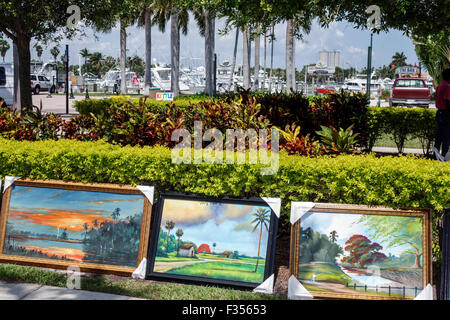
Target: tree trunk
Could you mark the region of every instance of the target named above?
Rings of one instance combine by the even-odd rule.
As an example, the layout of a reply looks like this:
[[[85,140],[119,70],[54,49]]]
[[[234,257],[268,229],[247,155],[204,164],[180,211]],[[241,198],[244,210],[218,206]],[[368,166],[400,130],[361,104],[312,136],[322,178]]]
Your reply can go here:
[[[257,270],[259,262],[260,249],[261,241],[262,231],[262,227],[263,223],[261,223],[260,233],[259,238],[258,248],[257,259],[255,270],[256,273],[257,271]]]
[[[250,70],[250,62],[249,58],[250,54],[250,48],[249,33],[247,27],[245,27],[243,31],[243,82],[243,86],[245,90],[249,89],[251,85]]]
[[[253,86],[254,90],[259,91],[260,87],[259,79],[260,61],[260,36],[259,34],[255,36],[255,53],[254,72],[254,76],[255,78]]]
[[[267,58],[267,33],[265,30],[264,37],[264,61],[263,66],[264,70],[263,79],[262,88],[263,92],[265,90],[266,76],[266,70],[267,64],[266,66]]]
[[[121,78],[121,82],[120,89],[121,93],[125,94],[127,93],[126,74],[126,36],[127,38],[126,31],[126,26],[124,21],[120,19],[120,60]]]
[[[31,57],[30,50],[30,44],[31,38],[27,36],[23,35],[18,35],[16,44],[17,48],[19,68],[18,72],[19,78],[19,87],[20,103],[21,111],[30,110],[32,106],[32,100],[30,82],[31,81],[30,76],[30,61]]]
[[[295,52],[294,29],[294,21],[291,19],[287,21],[286,38],[286,89],[288,93],[292,91],[296,91],[295,74]]]
[[[415,258],[415,260],[414,265],[410,268],[416,268],[420,269],[421,268],[420,257],[423,255],[421,254],[414,254]]]
[[[20,67],[19,61],[18,50],[17,46],[15,42],[13,42],[13,55],[14,71],[13,69],[14,74],[13,99],[14,100],[13,105],[14,109],[19,110],[21,109],[21,100],[20,87],[19,82],[20,84],[19,73],[19,65]]]
[[[236,32],[234,48],[232,65],[231,70],[231,75],[229,85],[229,89],[230,91],[233,84],[234,75],[236,63],[237,56],[237,52],[239,33],[239,28],[236,28]]]
[[[151,57],[151,12],[149,8],[147,8],[145,12],[145,40],[146,48],[145,61],[146,65],[145,70],[145,94],[149,94],[149,89],[151,86],[151,66],[152,62]]]
[[[175,96],[179,96],[179,73],[180,51],[180,31],[178,25],[178,15],[176,7],[174,10],[175,13],[171,15],[171,90]]]
[[[213,60],[214,62],[215,40],[215,20],[214,13],[206,9],[205,14],[205,92],[208,96],[212,97],[214,92],[214,65]]]
[[[271,61],[270,66],[269,83],[269,91],[271,94],[272,89],[272,85],[273,67],[274,47],[274,29],[275,25],[273,22],[272,26],[271,39]]]

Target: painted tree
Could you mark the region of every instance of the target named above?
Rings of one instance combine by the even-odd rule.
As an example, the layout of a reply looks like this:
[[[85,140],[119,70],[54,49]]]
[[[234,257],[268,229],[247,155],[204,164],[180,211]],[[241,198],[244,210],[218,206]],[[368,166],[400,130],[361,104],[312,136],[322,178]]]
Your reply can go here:
[[[419,217],[409,217],[382,215],[363,215],[358,222],[368,227],[368,236],[379,241],[387,244],[385,248],[404,247],[407,253],[414,255],[415,259],[414,265],[410,268],[422,268],[421,260],[423,253],[423,247],[422,238],[423,234],[422,227],[422,219]]]
[[[169,247],[170,235],[170,231],[175,227],[175,223],[173,221],[169,220],[165,222],[165,227],[168,232],[167,238],[166,253],[168,254]]]
[[[213,248],[213,252],[215,252],[216,243],[215,242],[212,244]]]
[[[330,232],[329,238],[331,242],[335,243],[337,240],[338,236],[337,231],[334,230]]]
[[[179,250],[181,238],[182,237],[184,233],[182,229],[177,229],[176,233],[177,239],[178,237],[177,248],[177,253]]]
[[[258,245],[257,260],[254,272],[257,272],[258,265],[259,261],[261,242],[263,227],[264,226],[268,233],[269,231],[269,227],[271,211],[269,209],[261,208],[257,208],[253,214],[252,212],[252,216],[256,218],[250,222],[255,225],[252,231],[253,233],[259,226],[260,228]]]
[[[382,261],[388,257],[385,254],[379,251],[383,249],[383,247],[377,243],[373,242],[363,235],[353,235],[345,242],[346,246],[344,250],[349,252],[348,256],[344,256],[341,260],[342,263],[363,268],[370,264]]]

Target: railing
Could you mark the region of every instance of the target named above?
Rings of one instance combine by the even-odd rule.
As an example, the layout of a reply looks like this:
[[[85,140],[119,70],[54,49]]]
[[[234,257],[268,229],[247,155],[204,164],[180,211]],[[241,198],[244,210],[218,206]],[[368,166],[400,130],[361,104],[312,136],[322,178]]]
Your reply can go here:
[[[415,288],[410,288],[403,286],[404,287],[388,286],[376,286],[358,285],[355,283],[351,284],[347,283],[346,287],[352,288],[356,290],[364,288],[364,291],[367,292],[367,290],[373,290],[377,293],[380,291],[387,292],[389,297],[390,296],[392,295],[392,291],[396,290],[400,291],[403,297],[406,297],[406,291],[414,291],[414,297],[416,297],[419,292],[420,288],[414,287]]]

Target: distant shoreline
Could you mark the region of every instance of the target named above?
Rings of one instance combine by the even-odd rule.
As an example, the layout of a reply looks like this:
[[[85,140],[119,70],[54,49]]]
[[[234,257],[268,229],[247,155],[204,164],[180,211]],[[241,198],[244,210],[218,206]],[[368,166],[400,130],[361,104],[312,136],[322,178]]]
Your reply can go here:
[[[40,240],[55,241],[59,242],[74,243],[83,243],[83,241],[79,240],[68,240],[56,238],[40,237],[33,237],[24,235],[12,234],[7,234],[6,236],[5,234],[5,239],[8,237],[19,239],[23,239]]]

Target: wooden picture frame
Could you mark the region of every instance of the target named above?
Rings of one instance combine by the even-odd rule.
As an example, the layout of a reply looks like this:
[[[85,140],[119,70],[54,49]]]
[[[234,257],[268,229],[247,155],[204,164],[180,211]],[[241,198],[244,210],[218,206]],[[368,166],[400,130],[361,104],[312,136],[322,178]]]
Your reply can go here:
[[[268,203],[261,199],[229,199],[170,193],[161,193],[154,216],[154,229],[148,254],[147,279],[161,279],[183,283],[210,284],[242,289],[251,289],[257,287],[273,274],[276,235],[278,224],[278,218]],[[251,222],[257,209],[263,210],[266,221],[266,228],[261,224],[255,228]],[[170,244],[177,238],[170,239],[171,235],[175,235],[178,229],[182,230],[177,235],[184,234],[178,240],[182,239],[180,243]],[[221,210],[229,212],[238,208],[242,212],[230,214],[226,220]],[[165,232],[169,220],[174,224],[172,233]],[[252,238],[251,243],[237,242]],[[165,252],[161,245],[171,248]],[[169,264],[174,262],[179,264],[175,266]],[[202,209],[204,205],[209,209]],[[186,210],[177,210],[184,207]],[[206,231],[197,232],[202,229]]]
[[[291,226],[290,255],[290,273],[316,298],[381,300],[386,299],[413,299],[428,284],[432,282],[431,221],[431,209],[372,207],[357,205],[333,204],[316,203],[314,207]],[[417,255],[419,260],[413,260],[413,248],[406,250],[408,240],[418,248]],[[401,238],[408,234],[393,227],[405,227],[413,237],[407,239]],[[417,284],[413,287],[397,285],[405,282]],[[381,230],[376,228],[385,228],[385,232],[379,233],[371,238],[373,234]],[[405,239],[405,245],[401,244],[399,239]],[[343,236],[339,239],[340,234],[338,230],[342,230]],[[411,268],[408,263],[414,263]]]
[[[439,298],[441,300],[450,300],[450,209],[444,209],[443,222],[442,243],[441,266],[441,276]]]
[[[136,187],[108,184],[66,182],[51,180],[46,181],[25,179],[19,179],[5,190],[1,207],[0,224],[0,262],[63,269],[74,266],[85,272],[104,273],[129,276],[147,255],[151,220],[152,204],[142,192]],[[131,239],[139,238],[138,249],[135,240],[126,242],[112,235],[119,230],[128,230]],[[49,206],[41,208],[24,207],[24,209],[11,208],[18,204],[37,206],[43,204]],[[18,234],[6,234],[8,221],[16,219],[17,224],[10,223],[11,229]],[[114,209],[115,217],[108,210],[114,206],[120,210]],[[17,196],[16,193],[23,192],[22,196]],[[123,215],[126,208],[128,216]],[[38,198],[46,196],[42,201]],[[114,239],[117,245],[114,249]],[[31,199],[36,199],[34,204]],[[126,252],[125,247],[130,249]],[[82,235],[84,230],[84,240]]]

